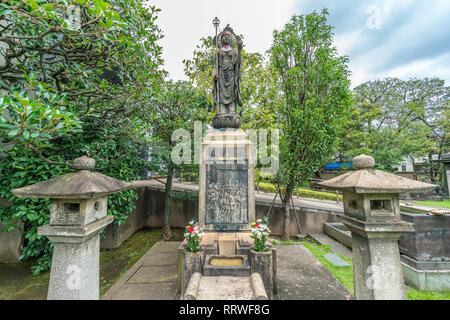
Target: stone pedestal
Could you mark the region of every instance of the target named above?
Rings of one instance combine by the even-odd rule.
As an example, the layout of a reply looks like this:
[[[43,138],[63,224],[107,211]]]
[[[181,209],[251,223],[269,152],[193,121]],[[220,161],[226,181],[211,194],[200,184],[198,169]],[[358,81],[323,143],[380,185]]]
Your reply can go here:
[[[199,224],[207,231],[249,231],[251,222],[255,220],[254,179],[254,159],[252,145],[244,131],[240,130],[213,130],[207,134],[203,143],[200,156],[199,195]]]
[[[263,283],[268,297],[272,300],[274,290],[274,286],[273,281],[274,271],[273,256],[272,249],[265,252],[257,252],[251,249],[249,255],[249,261],[250,265],[251,273],[258,273],[261,277]]]
[[[54,245],[48,295],[48,300],[99,300],[99,234],[105,227],[113,221],[113,216],[107,216],[85,226],[53,226],[49,225],[43,226],[38,229],[38,234],[46,236]]]
[[[181,294],[184,295],[186,289],[189,283],[191,278],[194,273],[198,273],[202,274],[203,272],[204,255],[204,251],[195,252],[187,252],[183,246],[182,251],[182,258],[181,281],[180,285],[181,287]]]
[[[352,233],[353,260],[354,270],[355,296],[357,300],[402,300],[406,299],[406,295],[398,245],[398,241],[403,233],[413,231],[413,225],[406,222],[387,223],[373,222],[364,222],[351,218],[342,215],[338,215],[338,219],[343,222]]]
[[[444,163],[444,180],[445,192],[448,198],[450,198],[450,160],[448,159],[447,158],[447,162]]]

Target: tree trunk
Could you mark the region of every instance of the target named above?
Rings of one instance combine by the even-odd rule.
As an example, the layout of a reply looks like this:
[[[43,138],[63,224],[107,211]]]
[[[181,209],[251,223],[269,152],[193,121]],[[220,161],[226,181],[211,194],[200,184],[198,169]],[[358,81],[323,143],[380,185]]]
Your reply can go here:
[[[163,226],[162,235],[163,240],[168,240],[171,238],[170,219],[171,199],[170,195],[172,187],[174,169],[172,165],[169,165],[165,191],[164,204],[164,222]]]
[[[292,194],[290,190],[286,190],[285,198],[283,200],[284,217],[283,222],[283,237],[282,237],[284,241],[289,241],[290,237],[289,233],[290,225],[290,211],[289,202],[291,198],[291,194]]]
[[[435,182],[435,178],[434,174],[432,158],[432,153],[430,152],[428,156],[429,162],[429,167],[430,179],[433,184]]]

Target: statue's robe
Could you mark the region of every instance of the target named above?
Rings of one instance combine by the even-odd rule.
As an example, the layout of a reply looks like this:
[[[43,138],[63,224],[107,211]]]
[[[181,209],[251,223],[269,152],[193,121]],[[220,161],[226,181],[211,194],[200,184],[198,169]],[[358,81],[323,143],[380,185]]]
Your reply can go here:
[[[217,50],[214,58],[215,72],[218,73],[218,79],[214,79],[213,93],[216,106],[217,104],[217,91],[219,91],[219,107],[218,114],[225,114],[236,113],[236,105],[242,105],[240,94],[240,84],[241,58],[240,51],[234,47],[229,50],[223,48]]]

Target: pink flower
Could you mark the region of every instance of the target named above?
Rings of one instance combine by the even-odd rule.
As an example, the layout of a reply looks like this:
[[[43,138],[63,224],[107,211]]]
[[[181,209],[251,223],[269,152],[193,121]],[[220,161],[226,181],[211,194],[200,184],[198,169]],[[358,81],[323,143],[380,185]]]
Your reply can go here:
[[[189,226],[188,231],[192,233],[194,231],[194,227],[190,227]]]

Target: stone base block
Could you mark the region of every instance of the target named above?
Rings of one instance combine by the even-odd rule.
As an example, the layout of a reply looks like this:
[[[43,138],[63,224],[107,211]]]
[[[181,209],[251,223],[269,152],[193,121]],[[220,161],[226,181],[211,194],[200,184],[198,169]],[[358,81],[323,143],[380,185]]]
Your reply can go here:
[[[351,232],[347,229],[343,223],[324,223],[323,226],[323,232],[341,243],[351,249],[352,247],[352,241]]]
[[[186,251],[184,245],[182,244],[179,249],[179,266],[182,266],[178,270],[178,278],[179,288],[181,295],[184,295],[186,289],[193,274],[197,272],[201,274],[203,273],[204,251],[196,252],[195,253]]]
[[[265,287],[267,295],[271,300],[274,292],[274,280],[273,282],[275,272],[274,271],[273,254],[272,249],[266,252],[257,252],[251,249],[249,255],[251,273],[258,273],[261,277]]]
[[[401,263],[406,284],[419,290],[428,291],[441,292],[450,291],[450,262],[428,262],[418,261],[412,258],[402,255],[401,258]]]
[[[219,255],[210,255],[205,257],[205,261],[203,267],[203,276],[250,276],[250,266],[248,260],[248,256],[242,255],[223,256],[223,255],[217,256]],[[224,266],[214,265],[211,263],[212,259],[236,259],[240,261],[241,265],[231,266],[222,265]]]

